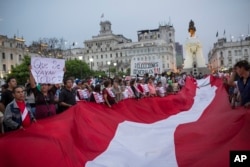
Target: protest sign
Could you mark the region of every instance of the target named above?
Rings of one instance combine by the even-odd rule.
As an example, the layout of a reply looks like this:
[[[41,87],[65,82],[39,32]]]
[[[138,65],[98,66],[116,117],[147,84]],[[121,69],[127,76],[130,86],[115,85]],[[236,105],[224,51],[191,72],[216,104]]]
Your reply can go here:
[[[134,57],[133,59],[132,57],[131,64],[131,76],[135,76],[137,75],[142,76],[146,73],[150,74],[148,75],[160,74],[162,71],[162,63],[160,59],[149,60],[147,61],[140,60]]]
[[[44,83],[53,84],[62,83],[63,81],[64,72],[63,70],[65,66],[65,60],[63,59],[46,58],[36,57],[32,57],[31,60],[31,69],[32,75],[33,75],[36,82],[37,83]]]

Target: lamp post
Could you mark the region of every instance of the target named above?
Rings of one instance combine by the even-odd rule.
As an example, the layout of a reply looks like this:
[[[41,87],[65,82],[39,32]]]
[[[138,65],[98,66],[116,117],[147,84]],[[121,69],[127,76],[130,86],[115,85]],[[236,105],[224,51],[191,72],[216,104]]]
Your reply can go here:
[[[114,73],[116,76],[116,69],[117,63],[115,61],[113,64],[115,68],[115,73]]]
[[[82,80],[82,65],[80,65],[80,76]],[[81,62],[83,60],[83,56],[80,56],[78,57]]]
[[[90,63],[90,68],[92,72],[92,66],[93,58],[91,58],[89,59]]]
[[[245,60],[243,49],[242,43],[244,40],[244,35],[242,34],[240,38],[241,51],[241,55],[240,55],[244,61],[244,58]]]
[[[111,62],[109,60],[107,63],[109,68],[108,73],[109,71],[109,79],[110,77],[110,66]]]

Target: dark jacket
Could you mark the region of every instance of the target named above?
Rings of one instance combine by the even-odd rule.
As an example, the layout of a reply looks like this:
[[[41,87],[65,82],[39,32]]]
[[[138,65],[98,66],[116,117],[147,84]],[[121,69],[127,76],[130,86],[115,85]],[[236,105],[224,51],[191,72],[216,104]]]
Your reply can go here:
[[[19,109],[15,100],[15,98],[12,102],[7,105],[4,114],[4,121],[3,119],[4,127],[4,131],[6,132],[18,129],[22,124],[22,117],[20,109]],[[31,106],[27,103],[25,101],[26,107],[30,115],[31,120],[35,119],[34,118],[34,116],[31,111]]]

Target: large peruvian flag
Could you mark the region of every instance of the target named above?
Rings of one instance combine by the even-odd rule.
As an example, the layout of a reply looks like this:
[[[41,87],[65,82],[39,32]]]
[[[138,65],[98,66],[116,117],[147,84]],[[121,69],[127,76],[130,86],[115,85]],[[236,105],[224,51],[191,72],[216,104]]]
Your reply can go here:
[[[63,113],[54,117],[39,121],[24,131],[20,130],[6,134],[0,137],[0,167],[7,167],[117,167],[173,167],[177,166],[184,167],[225,167],[229,166],[229,153],[233,150],[250,150],[250,109],[241,108],[231,109],[226,92],[220,79],[212,77],[196,81],[190,78],[187,79],[185,87],[176,95],[169,95],[163,98],[157,97],[138,100],[132,99],[125,100],[109,108],[103,105],[87,102],[80,102],[75,106]]]

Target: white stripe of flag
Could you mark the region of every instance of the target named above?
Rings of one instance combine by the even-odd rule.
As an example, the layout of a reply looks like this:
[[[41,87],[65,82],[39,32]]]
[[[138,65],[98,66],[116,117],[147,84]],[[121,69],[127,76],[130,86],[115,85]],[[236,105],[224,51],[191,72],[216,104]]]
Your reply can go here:
[[[166,119],[150,124],[137,123],[126,121],[119,124],[116,132],[114,137],[111,141],[107,149],[93,160],[86,163],[86,167],[151,167],[155,166],[160,167],[165,167],[169,166],[174,167],[179,165],[176,160],[175,151],[174,136],[175,130],[178,125],[182,124],[196,121],[201,116],[203,112],[212,101],[215,96],[215,92],[217,88],[215,86],[211,87],[210,82],[210,77],[205,78],[207,79],[197,80],[197,86],[196,95],[194,98],[194,102],[190,110],[181,112],[179,114],[171,116]]]

